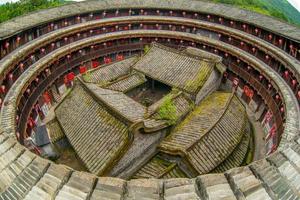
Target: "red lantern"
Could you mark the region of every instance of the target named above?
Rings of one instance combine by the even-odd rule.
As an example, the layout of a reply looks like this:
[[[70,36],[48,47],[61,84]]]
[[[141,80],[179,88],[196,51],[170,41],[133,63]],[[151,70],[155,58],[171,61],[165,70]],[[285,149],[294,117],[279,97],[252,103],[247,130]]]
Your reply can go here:
[[[92,61],[92,67],[95,68],[99,66],[99,62],[97,61]]]
[[[246,25],[244,24],[242,25],[243,29],[246,29]]]
[[[67,74],[67,77],[68,81],[73,81],[75,77],[75,73],[73,72],[71,72]]]
[[[270,33],[268,36],[269,41],[270,39],[271,41],[273,37]]]
[[[27,94],[30,94],[31,90],[29,88],[26,90]]]
[[[263,78],[262,74],[261,76],[260,74],[259,79],[262,80]]]
[[[207,19],[210,19],[212,17],[209,15],[207,15]]]
[[[79,69],[80,74],[82,74],[86,72],[87,70],[88,69],[84,66],[80,66]]]
[[[292,81],[292,85],[295,86],[297,84],[297,80],[293,79]]]
[[[9,79],[12,80],[13,80],[13,74],[11,72],[8,76]]]
[[[269,55],[267,55],[265,56],[266,60],[269,60]]]
[[[220,24],[223,20],[222,18],[219,18],[219,19]]]
[[[300,89],[297,93],[298,97],[299,100],[300,98]]]
[[[123,55],[119,55],[119,53],[116,57],[117,60],[120,61],[124,59],[124,56]]]
[[[284,73],[285,77],[287,78],[289,74],[289,71],[287,69]]]
[[[271,89],[272,86],[269,82],[268,87],[268,89]]]
[[[105,58],[104,59],[104,63],[107,64],[111,63],[112,61],[113,60],[109,57]]]
[[[24,64],[22,63],[20,63],[19,67],[22,72],[24,69]]]
[[[10,45],[9,42],[6,42],[4,46],[5,46],[6,49],[9,48]]]
[[[255,31],[256,34],[260,31],[256,28]]]
[[[280,45],[284,42],[283,41],[282,39],[279,39],[279,43]]]
[[[232,21],[230,21],[230,25],[233,25],[235,23]]]
[[[45,93],[44,91],[43,98],[45,103],[48,104],[51,102],[51,98],[48,91],[46,91]]]
[[[244,42],[240,42],[240,45],[243,46],[244,46]]]
[[[284,108],[283,105],[280,109],[281,112],[284,112]]]
[[[256,48],[253,47],[252,50],[253,54],[254,52],[255,54]]]
[[[0,87],[1,91],[1,93],[6,93],[6,86],[5,85],[1,85],[1,89]]]
[[[275,97],[277,100],[280,99],[280,97],[277,93]]]
[[[18,36],[17,39],[18,44],[19,43],[21,39],[22,38]]]

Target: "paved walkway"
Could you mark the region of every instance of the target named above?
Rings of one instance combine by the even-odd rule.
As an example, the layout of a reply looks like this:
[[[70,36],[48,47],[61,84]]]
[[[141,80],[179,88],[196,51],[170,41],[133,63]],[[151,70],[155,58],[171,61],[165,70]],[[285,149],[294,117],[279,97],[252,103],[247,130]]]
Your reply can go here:
[[[265,148],[265,142],[264,133],[261,125],[260,122],[255,120],[254,114],[251,110],[247,108],[246,110],[247,110],[248,117],[251,123],[253,128],[254,144],[254,150],[253,161],[255,161],[264,158],[266,153]]]

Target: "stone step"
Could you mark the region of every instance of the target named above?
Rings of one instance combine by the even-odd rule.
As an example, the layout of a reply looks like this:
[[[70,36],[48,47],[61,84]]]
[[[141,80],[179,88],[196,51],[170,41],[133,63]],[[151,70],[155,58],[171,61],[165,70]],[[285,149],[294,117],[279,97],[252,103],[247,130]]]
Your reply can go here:
[[[134,179],[127,182],[127,194],[125,199],[131,199],[140,200],[138,199],[145,200],[157,200],[161,199],[160,194],[161,194],[163,185],[162,180],[154,179]]]
[[[266,200],[270,200],[272,199],[267,192],[263,186],[263,182],[256,178],[254,174],[252,172],[248,167],[244,167],[242,168],[237,168],[227,171],[226,174],[229,178],[230,182],[230,184],[234,190],[234,191],[241,199],[245,198],[246,199],[250,199],[257,200],[255,199]]]
[[[96,187],[95,187],[91,197],[91,200],[101,200],[105,198],[105,199],[110,200],[120,200],[124,198],[125,188],[125,184],[126,182],[124,180],[116,178],[100,177],[98,180]]]
[[[25,198],[26,200],[37,199],[50,199],[48,200],[54,199],[55,196],[68,177],[70,173],[70,170],[62,166],[58,165],[52,164],[44,175],[39,181],[26,196]]]
[[[164,181],[164,199],[169,200],[181,199],[200,200],[200,198],[197,193],[198,193],[197,188],[195,181],[195,179],[190,179],[181,178],[177,179],[169,179]]]
[[[236,198],[233,191],[232,191],[230,186],[226,178],[223,174],[207,174],[209,175],[204,175],[197,177],[196,181],[198,185],[198,188],[201,198],[205,199],[214,200],[224,199],[229,200],[236,200]]]
[[[91,194],[93,189],[93,186],[95,181],[95,177],[92,175],[87,173],[79,172],[72,172],[71,176],[67,182],[60,190],[55,199],[58,200],[66,199],[83,200],[87,199]]]

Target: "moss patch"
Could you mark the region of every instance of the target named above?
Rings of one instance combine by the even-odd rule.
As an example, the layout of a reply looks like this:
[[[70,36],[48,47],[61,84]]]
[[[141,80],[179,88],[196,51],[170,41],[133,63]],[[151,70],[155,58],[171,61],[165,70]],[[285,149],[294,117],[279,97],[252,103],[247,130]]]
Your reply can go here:
[[[167,121],[169,125],[174,125],[176,122],[178,118],[177,113],[176,115],[177,110],[175,104],[173,102],[172,97],[173,96],[169,95],[165,97],[163,102],[160,106],[158,110],[158,119],[163,120],[167,120]]]
[[[208,78],[211,73],[212,69],[212,68],[211,64],[203,61],[201,61],[201,66],[199,69],[198,73],[192,78],[186,82],[184,89],[191,92],[197,92],[204,84]]]

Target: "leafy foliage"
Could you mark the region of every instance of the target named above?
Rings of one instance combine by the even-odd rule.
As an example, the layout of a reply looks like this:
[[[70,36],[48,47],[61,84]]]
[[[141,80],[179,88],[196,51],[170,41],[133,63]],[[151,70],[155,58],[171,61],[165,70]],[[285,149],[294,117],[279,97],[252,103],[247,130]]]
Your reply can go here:
[[[176,122],[178,118],[177,114],[176,113],[176,107],[173,102],[172,100],[172,96],[166,96],[163,102],[160,106],[158,111],[159,119],[163,120],[167,120],[169,125],[174,125]]]
[[[289,4],[287,0],[210,0],[216,3],[221,3],[235,5],[244,9],[252,11],[266,15],[275,17],[296,25],[300,26],[300,12],[299,12],[290,4]]]
[[[30,12],[37,11],[35,10],[45,9],[58,6],[63,4],[65,3],[61,0],[20,0],[20,1],[13,3],[7,3],[3,5],[0,6],[0,23],[8,20],[15,17],[26,14]]]

